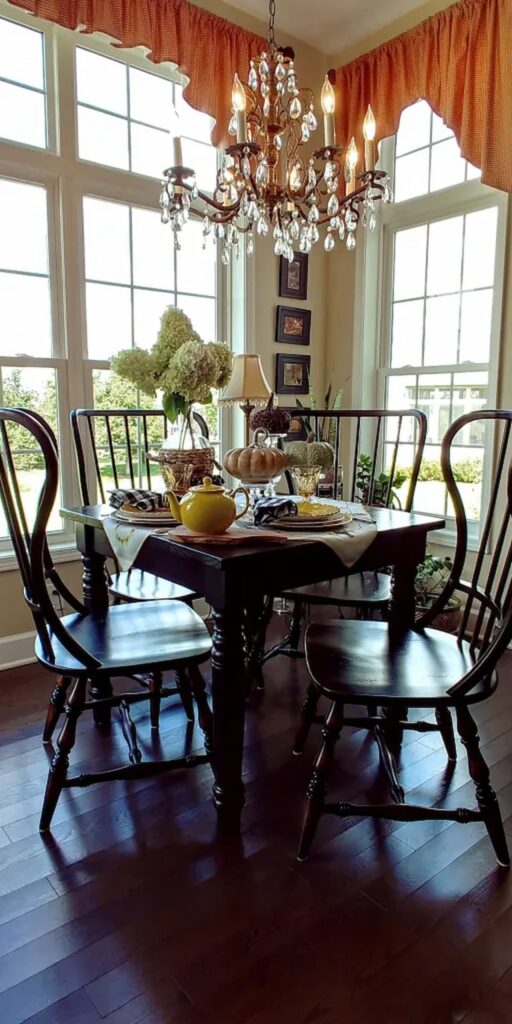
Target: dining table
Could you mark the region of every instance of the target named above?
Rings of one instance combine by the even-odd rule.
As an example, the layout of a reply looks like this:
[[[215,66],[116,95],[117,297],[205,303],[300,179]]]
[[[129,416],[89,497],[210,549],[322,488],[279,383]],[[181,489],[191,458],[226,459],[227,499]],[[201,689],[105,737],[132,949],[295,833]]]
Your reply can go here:
[[[246,669],[244,645],[244,609],[257,607],[268,595],[358,572],[391,567],[391,594],[388,613],[389,643],[399,643],[405,631],[413,626],[415,617],[415,580],[417,568],[424,558],[429,534],[444,527],[444,519],[432,516],[376,507],[369,510],[377,529],[372,543],[348,570],[316,533],[287,538],[286,543],[276,544],[259,537],[239,545],[216,543],[190,543],[173,540],[172,531],[149,533],[134,562],[134,567],[180,584],[202,595],[212,608],[213,638],[211,665],[212,675],[213,745],[212,755],[213,781],[213,799],[220,829],[228,833],[240,832],[245,790],[242,779],[244,727],[246,707]],[[61,508],[62,517],[73,522],[83,567],[82,579],[84,604],[94,613],[101,615],[109,603],[108,576],[105,562],[112,552],[103,524],[113,510],[105,505]]]

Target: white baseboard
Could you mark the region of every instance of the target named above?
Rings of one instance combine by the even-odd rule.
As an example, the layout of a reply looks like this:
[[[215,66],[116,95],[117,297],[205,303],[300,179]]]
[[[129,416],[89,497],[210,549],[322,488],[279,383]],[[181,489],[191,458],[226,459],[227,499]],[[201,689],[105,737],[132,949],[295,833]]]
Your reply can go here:
[[[10,636],[0,637],[0,671],[6,670],[30,663],[35,661],[34,649],[35,637],[35,632],[31,631]]]

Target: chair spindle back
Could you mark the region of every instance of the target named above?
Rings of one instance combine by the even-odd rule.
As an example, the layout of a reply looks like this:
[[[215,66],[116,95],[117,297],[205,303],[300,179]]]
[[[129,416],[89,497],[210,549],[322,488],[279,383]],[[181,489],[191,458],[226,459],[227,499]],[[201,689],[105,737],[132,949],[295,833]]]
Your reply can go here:
[[[434,604],[421,619],[422,627],[431,624],[453,596],[460,595],[464,604],[458,634],[459,643],[468,638],[475,661],[475,669],[450,691],[466,693],[480,679],[488,677],[512,637],[512,410],[489,410],[485,409],[459,417],[450,425],[443,439],[441,449],[441,467],[454,512],[457,539],[450,579]],[[487,507],[482,504],[482,515],[476,551],[468,551],[468,516],[461,487],[456,481],[457,448],[465,455],[464,441],[460,434],[474,423],[483,425],[486,433],[485,452],[492,461],[491,484]]]
[[[157,475],[156,464],[150,461],[148,453],[152,447],[158,448],[167,437],[169,422],[162,410],[118,409],[79,409],[72,410],[70,415],[72,434],[75,446],[81,495],[84,505],[94,504],[98,499],[105,504],[108,488],[105,484],[104,474],[111,479],[114,487],[126,485],[131,487],[152,489],[152,472]],[[202,438],[208,438],[208,428],[202,416],[194,411],[193,418]]]
[[[424,413],[417,409],[394,410],[371,409],[337,410],[298,409],[289,407],[288,411],[294,420],[302,424],[305,434],[310,429],[318,439],[329,440],[334,450],[332,497],[340,497],[339,474],[344,463],[350,467],[343,482],[344,496],[349,501],[362,500],[366,504],[379,504],[387,507],[403,507],[407,512],[411,510],[426,440],[427,420]],[[410,473],[405,500],[401,506],[397,494],[399,473],[404,468]],[[405,467],[400,465],[399,459],[406,450],[409,462]],[[287,478],[289,488],[293,493],[293,479],[288,471]]]
[[[54,662],[52,637],[56,636],[72,655],[88,668],[98,668],[101,664],[69,635],[55,609],[52,601],[49,584],[77,611],[86,614],[86,609],[71,593],[62,581],[53,564],[47,542],[47,525],[56,499],[58,487],[58,455],[54,433],[40,415],[19,409],[0,408],[0,496],[11,540],[22,578],[24,597],[31,611],[45,657]],[[24,447],[34,449],[34,442],[41,452],[44,474],[33,515],[29,515],[28,504],[24,499],[17,456],[18,442],[13,443],[13,429],[21,429],[27,437]]]

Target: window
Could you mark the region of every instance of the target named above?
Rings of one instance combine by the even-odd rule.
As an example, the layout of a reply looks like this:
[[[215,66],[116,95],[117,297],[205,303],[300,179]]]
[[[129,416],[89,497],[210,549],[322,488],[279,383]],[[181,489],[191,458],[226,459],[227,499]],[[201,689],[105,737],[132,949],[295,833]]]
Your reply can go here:
[[[76,503],[74,457],[69,430],[69,409],[75,406],[148,407],[151,401],[111,373],[108,360],[119,349],[137,345],[148,348],[154,343],[162,313],[169,304],[183,309],[205,341],[225,337],[220,267],[214,243],[204,249],[200,222],[189,222],[177,250],[170,231],[160,223],[158,178],[172,158],[171,136],[179,123],[185,158],[198,167],[209,188],[216,175],[217,151],[210,145],[211,118],[190,108],[183,97],[184,78],[164,64],[155,70],[138,50],[117,54],[110,46],[15,12],[0,0],[0,321],[0,401],[41,411],[58,433],[61,448],[63,501]],[[21,433],[17,453],[29,501],[35,506],[42,470],[35,452],[23,448]],[[51,523],[56,546],[70,541],[56,506]],[[218,410],[206,411],[214,443],[219,440]],[[60,89],[60,103],[53,88],[52,67],[59,82],[73,82],[73,89]],[[0,521],[0,545],[7,549],[5,522]]]
[[[46,82],[44,36],[42,32],[18,24],[1,17],[0,22],[0,138],[8,139],[15,142],[43,148],[47,146]]]
[[[428,431],[423,465],[415,497],[416,510],[450,517],[439,461],[441,439],[452,419],[495,402],[506,198],[474,180],[479,172],[461,157],[454,136],[423,100],[403,112],[397,137],[383,144],[382,164],[394,167],[395,203],[383,211],[380,248],[383,264],[378,360],[377,400],[389,408],[419,407],[428,417]],[[486,438],[475,428],[467,429],[459,444],[457,454],[458,476],[468,516],[476,532],[485,488],[483,455]],[[399,460],[406,470],[412,463],[414,436],[404,437]]]
[[[461,157],[457,142],[451,131],[437,115],[433,112],[424,100],[403,111],[395,145],[395,158],[394,181],[395,201],[399,202],[452,186],[462,182],[480,177],[480,171]]]

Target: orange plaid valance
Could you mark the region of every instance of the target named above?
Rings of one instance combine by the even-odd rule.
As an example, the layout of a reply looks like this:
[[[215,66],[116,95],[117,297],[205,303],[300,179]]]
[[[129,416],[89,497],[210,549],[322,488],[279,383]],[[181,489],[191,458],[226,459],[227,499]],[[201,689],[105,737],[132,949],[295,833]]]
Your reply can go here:
[[[171,61],[190,79],[184,95],[190,105],[214,117],[217,121],[212,136],[215,145],[227,140],[227,127],[231,114],[231,91],[235,71],[245,77],[249,69],[249,59],[265,49],[265,40],[184,0],[10,0],[12,5],[72,30],[80,29],[88,34],[96,31],[108,34],[118,44],[125,47],[142,45],[150,49],[149,57],[155,62]]]
[[[481,169],[483,183],[512,192],[512,0],[461,0],[412,29],[343,67],[337,73],[337,126],[339,142],[346,144],[354,134],[361,152],[362,121],[369,101],[377,119],[378,140],[396,133],[403,109],[423,97],[454,131],[464,156]],[[120,45],[129,47],[141,44],[149,48],[152,61],[173,61],[190,80],[186,93],[187,102],[217,119],[212,140],[217,144],[227,141],[226,132],[231,112],[231,88],[235,71],[245,74],[251,56],[265,48],[265,40],[184,0],[10,0],[11,4],[70,29],[106,33]]]
[[[339,69],[336,76],[337,120],[338,140],[345,145],[354,136],[362,153],[362,123],[367,106],[370,101],[376,117],[378,140],[396,134],[402,110],[419,99],[425,99],[454,132],[464,157],[481,169],[483,183],[505,191],[512,191],[512,0],[461,0],[412,29]]]

